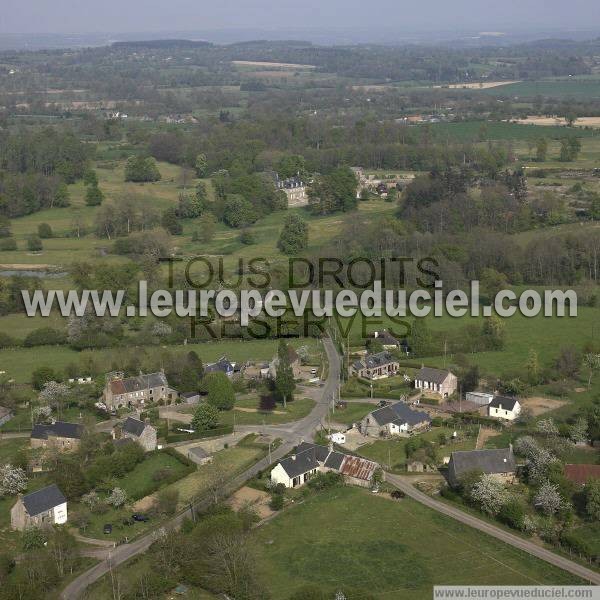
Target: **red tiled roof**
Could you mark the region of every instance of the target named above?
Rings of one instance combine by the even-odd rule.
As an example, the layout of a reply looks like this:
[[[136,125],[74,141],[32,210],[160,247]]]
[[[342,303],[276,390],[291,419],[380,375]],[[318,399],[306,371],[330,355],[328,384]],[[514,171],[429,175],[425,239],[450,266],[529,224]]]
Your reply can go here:
[[[600,479],[600,465],[586,464],[565,464],[564,471],[565,476],[568,480],[581,485],[584,485],[591,478]]]

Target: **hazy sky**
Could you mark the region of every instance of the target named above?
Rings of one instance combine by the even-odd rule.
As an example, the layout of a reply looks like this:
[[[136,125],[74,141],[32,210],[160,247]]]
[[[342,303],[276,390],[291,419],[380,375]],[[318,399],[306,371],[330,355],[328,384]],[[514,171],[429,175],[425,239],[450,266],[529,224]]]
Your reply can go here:
[[[583,28],[600,30],[600,0],[312,0],[135,0],[0,0],[0,33],[31,33],[148,32],[243,28],[268,30],[283,27],[287,30],[311,28],[317,29],[336,28],[396,28],[402,32],[414,30],[504,30],[510,28],[525,30]]]

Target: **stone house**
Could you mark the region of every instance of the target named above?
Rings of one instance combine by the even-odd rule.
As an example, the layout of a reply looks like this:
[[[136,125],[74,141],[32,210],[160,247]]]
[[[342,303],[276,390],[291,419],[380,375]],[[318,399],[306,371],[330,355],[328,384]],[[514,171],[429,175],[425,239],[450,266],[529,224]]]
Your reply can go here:
[[[29,494],[23,496],[19,496],[16,503],[11,509],[11,528],[22,531],[30,527],[49,527],[53,525],[59,525],[67,522],[67,501],[57,485],[53,484]]]
[[[167,379],[162,372],[144,374],[134,377],[125,378],[122,373],[113,373],[108,375],[103,393],[103,402],[110,410],[124,407],[137,407],[142,406],[147,402],[157,402],[161,400],[169,400],[177,398],[177,393],[169,387]]]
[[[112,435],[114,440],[130,439],[138,443],[147,453],[157,449],[157,430],[148,422],[144,422],[132,417],[128,417],[123,423],[118,424],[113,428]]]
[[[83,432],[83,426],[79,424],[59,421],[49,424],[37,424],[33,427],[30,438],[30,446],[32,449],[45,448],[54,448],[62,452],[68,452],[77,449]]]
[[[353,363],[352,368],[353,373],[359,377],[374,380],[385,378],[395,375],[399,369],[399,363],[397,359],[393,357],[390,352],[386,351],[368,355],[364,358]]]

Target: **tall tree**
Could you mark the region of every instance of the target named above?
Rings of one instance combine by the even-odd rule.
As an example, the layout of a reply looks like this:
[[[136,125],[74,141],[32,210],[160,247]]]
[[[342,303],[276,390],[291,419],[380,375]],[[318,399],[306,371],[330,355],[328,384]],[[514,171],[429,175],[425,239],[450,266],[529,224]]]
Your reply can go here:
[[[283,400],[284,408],[287,407],[287,401],[293,399],[293,395],[296,385],[294,379],[293,370],[290,359],[288,344],[283,339],[279,341],[277,361],[275,381],[275,387]]]

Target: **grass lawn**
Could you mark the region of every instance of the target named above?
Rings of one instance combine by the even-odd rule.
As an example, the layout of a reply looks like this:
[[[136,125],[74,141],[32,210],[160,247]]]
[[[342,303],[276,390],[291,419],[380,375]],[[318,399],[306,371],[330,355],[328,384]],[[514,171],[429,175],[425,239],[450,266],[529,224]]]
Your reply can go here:
[[[180,506],[187,504],[193,499],[206,493],[217,475],[225,474],[227,478],[232,478],[238,473],[249,467],[263,456],[265,451],[257,445],[242,445],[221,450],[213,455],[213,463],[201,466],[196,471],[174,483],[170,487],[179,491]]]
[[[12,463],[21,449],[25,447],[29,447],[29,438],[13,438],[0,441],[0,465],[3,465],[7,463]]]
[[[164,485],[164,481],[155,481],[153,477],[155,473],[165,469],[169,471],[169,478],[183,477],[190,472],[192,468],[184,464],[175,457],[165,452],[158,451],[151,453],[146,456],[145,460],[138,464],[133,471],[127,474],[121,479],[117,480],[116,485],[123,488],[130,500],[136,500],[144,497],[152,493]]]
[[[390,468],[393,472],[404,473],[407,458],[405,450],[406,444],[410,438],[398,438],[390,440],[378,440],[370,444],[360,447],[357,452],[366,457]],[[428,432],[422,434],[417,437],[438,444],[438,436],[443,433],[449,440],[445,445],[438,448],[439,460],[444,456],[449,456],[453,451],[470,450],[475,448],[477,432],[477,428],[473,426],[461,430],[456,441],[449,439],[454,430],[446,427],[437,427]]]
[[[577,584],[582,582],[573,576],[477,531],[430,510],[409,499],[395,502],[360,489],[345,487],[324,492],[285,512],[256,530],[253,535],[259,558],[259,568],[263,572],[274,600],[284,599],[303,584],[317,583],[334,591],[342,585],[359,589],[381,598],[431,599],[433,584],[462,585],[502,585]]]
[[[295,421],[303,418],[309,414],[315,404],[314,400],[307,398],[300,398],[288,403],[285,410],[282,405],[277,405],[274,411],[260,411],[257,397],[247,397],[235,401],[236,408],[258,410],[257,412],[249,412],[242,410],[220,412],[220,425],[232,425],[234,417],[236,425],[251,425],[258,424],[273,425]]]
[[[364,402],[348,402],[346,408],[336,408],[334,413],[329,414],[331,421],[350,426],[354,423],[359,421],[370,412],[379,407],[377,405]]]

